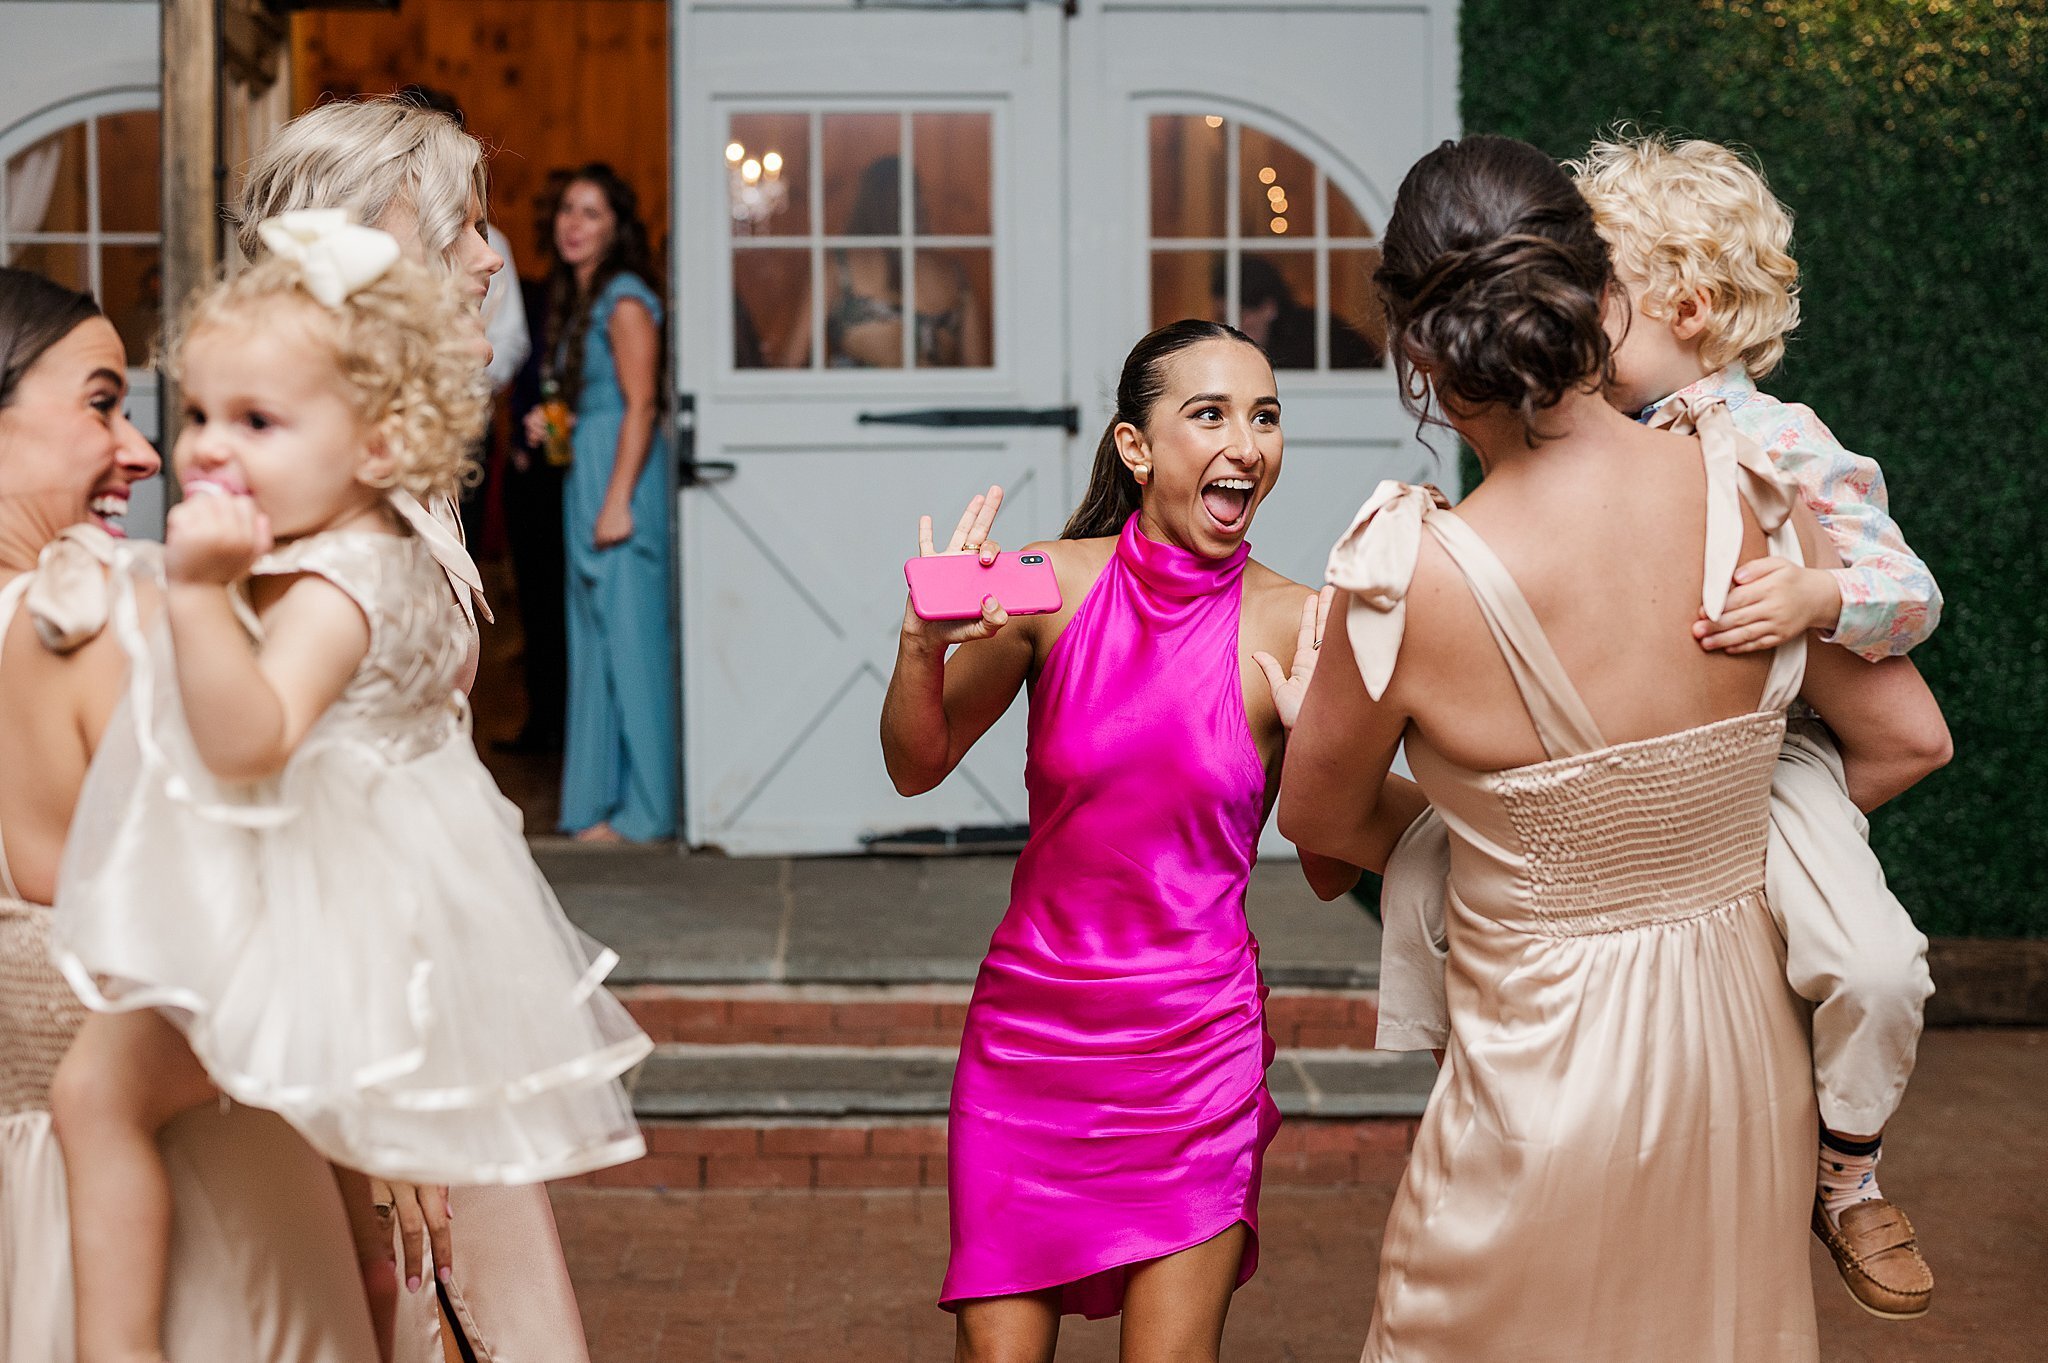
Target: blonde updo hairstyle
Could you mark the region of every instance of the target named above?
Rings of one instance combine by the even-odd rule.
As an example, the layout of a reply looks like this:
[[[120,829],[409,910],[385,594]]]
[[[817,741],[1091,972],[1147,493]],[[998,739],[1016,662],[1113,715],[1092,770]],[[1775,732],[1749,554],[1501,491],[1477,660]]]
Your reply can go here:
[[[194,300],[173,350],[175,374],[194,335],[213,327],[231,327],[243,332],[282,324],[303,327],[333,358],[336,382],[363,422],[377,433],[393,461],[390,476],[380,486],[401,488],[421,500],[453,495],[476,475],[471,452],[488,423],[488,392],[478,366],[464,305],[441,277],[408,260],[397,260],[380,279],[353,292],[339,308],[328,308],[306,291],[300,266],[268,255],[251,267],[203,292]]]
[[[1631,137],[1624,126],[1568,164],[1622,275],[1642,297],[1646,314],[1663,318],[1675,316],[1679,302],[1704,289],[1711,309],[1701,340],[1701,361],[1717,369],[1739,360],[1753,377],[1767,376],[1782,360],[1786,337],[1799,322],[1798,265],[1788,250],[1793,229],[1792,214],[1776,199],[1759,169],[1734,150],[1706,140],[1675,140],[1662,133]]]
[[[395,206],[411,213],[428,262],[437,267],[446,265],[471,210],[487,201],[483,147],[449,115],[399,97],[379,97],[325,104],[291,120],[250,164],[230,216],[242,254],[253,262],[266,253],[256,230],[261,221],[300,209],[344,209],[357,223],[386,228],[385,217]]]

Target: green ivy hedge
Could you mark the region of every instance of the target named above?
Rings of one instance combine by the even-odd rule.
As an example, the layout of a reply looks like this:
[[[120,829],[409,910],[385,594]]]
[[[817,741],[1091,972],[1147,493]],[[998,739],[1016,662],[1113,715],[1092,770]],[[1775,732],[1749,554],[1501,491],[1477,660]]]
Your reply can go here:
[[[1524,137],[1562,158],[1580,153],[1597,132],[1621,119],[1750,147],[1796,218],[1795,252],[1803,268],[1805,317],[1769,390],[1813,406],[1845,442],[1882,463],[1896,516],[1943,586],[1948,606],[1938,634],[1914,655],[1947,711],[1957,750],[1954,764],[1875,816],[1873,835],[1897,891],[1928,933],[1988,937],[2048,937],[2048,572],[2048,189],[2048,5],[2036,0],[1664,0],[1466,0],[1461,14],[1464,127]]]

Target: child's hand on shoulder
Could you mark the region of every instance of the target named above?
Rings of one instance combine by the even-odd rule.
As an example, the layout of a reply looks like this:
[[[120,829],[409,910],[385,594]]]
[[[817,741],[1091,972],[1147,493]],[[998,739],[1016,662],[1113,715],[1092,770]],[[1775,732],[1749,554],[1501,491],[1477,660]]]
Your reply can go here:
[[[1826,570],[1802,566],[1772,555],[1747,562],[1737,569],[1719,622],[1701,618],[1692,629],[1702,648],[1740,654],[1775,648],[1787,640],[1811,630],[1832,630],[1838,625],[1841,605],[1840,589],[1833,575]]]
[[[254,562],[274,546],[269,522],[252,497],[242,495],[205,494],[186,497],[166,517],[165,570],[172,583],[227,585],[245,576]]]

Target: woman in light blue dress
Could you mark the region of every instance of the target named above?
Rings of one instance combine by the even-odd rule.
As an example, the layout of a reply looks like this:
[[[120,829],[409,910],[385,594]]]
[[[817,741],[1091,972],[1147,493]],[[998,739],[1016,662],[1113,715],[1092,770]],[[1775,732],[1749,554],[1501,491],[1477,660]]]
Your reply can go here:
[[[674,837],[676,820],[676,677],[672,643],[671,502],[665,470],[669,446],[659,421],[659,383],[663,313],[635,193],[610,167],[597,162],[578,169],[564,185],[554,218],[554,259],[549,280],[549,334],[557,339],[545,374],[556,398],[571,409],[572,462],[563,486],[569,674],[560,827],[581,840],[644,842]],[[545,406],[531,420],[545,428]]]

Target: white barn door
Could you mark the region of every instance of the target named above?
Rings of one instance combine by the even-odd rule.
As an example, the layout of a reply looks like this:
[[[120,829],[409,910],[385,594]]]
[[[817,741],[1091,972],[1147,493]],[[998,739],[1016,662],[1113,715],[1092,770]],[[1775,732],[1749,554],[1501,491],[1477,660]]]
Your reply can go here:
[[[996,728],[940,790],[905,801],[887,783],[876,728],[900,621],[903,559],[916,551],[916,515],[955,516],[971,491],[997,481],[1009,491],[999,533],[1009,545],[1056,533],[1064,515],[1069,414],[1063,346],[1063,14],[1053,5],[887,9],[826,0],[771,5],[679,3],[675,159],[679,390],[694,401],[696,470],[684,469],[679,497],[686,838],[736,853],[845,852],[902,829],[1024,824],[1021,705]]]

